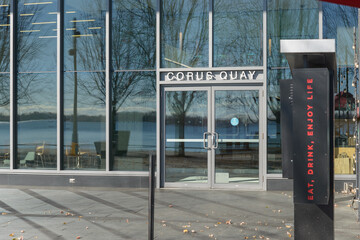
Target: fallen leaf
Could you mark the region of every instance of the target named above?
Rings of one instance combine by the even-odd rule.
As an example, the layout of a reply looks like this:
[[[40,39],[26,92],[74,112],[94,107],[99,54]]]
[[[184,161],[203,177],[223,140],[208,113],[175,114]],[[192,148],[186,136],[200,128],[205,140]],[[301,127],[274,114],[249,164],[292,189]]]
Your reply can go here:
[[[226,224],[231,225],[232,224],[231,220],[232,219],[228,220],[227,219]]]
[[[81,239],[81,237],[79,236],[77,236],[76,239]]]
[[[209,234],[209,237],[212,238],[214,237],[214,234]]]
[[[23,233],[26,231],[22,230],[19,232]]]
[[[195,230],[191,230],[192,233],[196,233],[196,231]]]
[[[290,237],[291,239],[292,236],[290,232],[287,232],[288,237]]]
[[[3,212],[2,215],[7,215],[7,213],[5,212]]]
[[[188,231],[189,230],[185,229],[184,228],[183,233],[188,233]]]
[[[9,234],[10,237],[13,237],[14,235],[14,233]]]
[[[170,208],[172,208],[174,206],[170,204],[170,205],[167,206]]]

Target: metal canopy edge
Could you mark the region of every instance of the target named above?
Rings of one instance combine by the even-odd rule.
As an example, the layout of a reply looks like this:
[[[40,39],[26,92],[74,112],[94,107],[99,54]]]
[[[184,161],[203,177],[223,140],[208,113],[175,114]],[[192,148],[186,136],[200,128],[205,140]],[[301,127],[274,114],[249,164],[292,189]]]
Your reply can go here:
[[[336,66],[336,52],[335,39],[300,39],[302,40],[294,39],[289,40],[280,40],[280,52],[285,54],[292,72],[294,69],[303,68],[321,68],[325,67],[332,71],[336,77],[337,64]]]

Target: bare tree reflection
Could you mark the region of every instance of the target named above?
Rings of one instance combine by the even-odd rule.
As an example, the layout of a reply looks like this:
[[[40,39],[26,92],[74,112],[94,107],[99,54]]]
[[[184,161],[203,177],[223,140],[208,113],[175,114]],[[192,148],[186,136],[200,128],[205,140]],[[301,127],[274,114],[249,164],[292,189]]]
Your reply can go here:
[[[263,2],[261,1],[242,0],[232,1],[218,0],[214,2],[214,66],[257,66],[262,65],[262,40],[263,22],[262,18],[263,12]]]
[[[161,46],[162,50],[162,67],[203,67],[208,65],[208,28],[208,0],[169,0],[163,1],[162,22]]]

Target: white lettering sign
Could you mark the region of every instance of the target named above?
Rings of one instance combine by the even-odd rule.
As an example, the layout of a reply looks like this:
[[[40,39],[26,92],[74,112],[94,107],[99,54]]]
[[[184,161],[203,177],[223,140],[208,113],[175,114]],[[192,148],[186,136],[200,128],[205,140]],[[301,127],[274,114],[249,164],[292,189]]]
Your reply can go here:
[[[232,70],[228,71],[190,71],[168,72],[162,74],[162,79],[166,81],[216,81],[223,80],[221,81],[228,80],[263,80],[263,75],[261,70],[259,73],[257,71],[239,70]]]

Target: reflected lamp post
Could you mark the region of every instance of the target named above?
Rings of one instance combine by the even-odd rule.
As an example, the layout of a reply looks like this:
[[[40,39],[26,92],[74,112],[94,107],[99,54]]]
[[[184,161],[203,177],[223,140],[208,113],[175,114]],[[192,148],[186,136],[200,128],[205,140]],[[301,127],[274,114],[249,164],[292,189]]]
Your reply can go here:
[[[78,132],[77,111],[77,90],[78,86],[77,71],[77,39],[80,35],[80,32],[76,30],[76,18],[74,18],[73,23],[73,36],[72,34],[73,42],[73,48],[69,50],[69,56],[73,56],[74,62],[73,61],[74,67],[74,93],[73,102],[74,100],[73,107],[73,125],[72,138],[71,149],[70,154],[74,156],[78,155],[79,149],[78,136]]]

